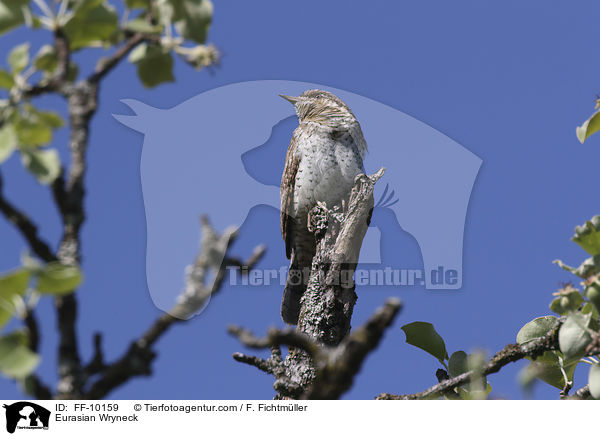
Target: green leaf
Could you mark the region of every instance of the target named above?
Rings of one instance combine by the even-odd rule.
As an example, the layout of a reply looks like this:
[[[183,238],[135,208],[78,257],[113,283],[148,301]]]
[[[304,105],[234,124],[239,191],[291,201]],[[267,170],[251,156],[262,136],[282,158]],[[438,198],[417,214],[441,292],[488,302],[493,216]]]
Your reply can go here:
[[[60,128],[64,126],[64,122],[60,115],[56,112],[52,111],[41,111],[33,110],[38,120],[45,125],[52,129],[56,129]]]
[[[162,30],[162,26],[156,25],[151,24],[146,20],[142,18],[135,18],[125,24],[125,28],[133,32],[137,32],[151,34],[159,34]]]
[[[12,49],[8,56],[8,62],[10,66],[13,73],[17,74],[24,70],[27,66],[29,62],[29,51],[30,43],[24,43],[17,46]]]
[[[450,357],[448,363],[448,372],[451,377],[455,377],[467,372],[473,370],[473,375],[470,382],[457,390],[462,399],[485,399],[491,390],[491,386],[487,382],[486,377],[482,376],[481,369],[485,361],[485,357],[481,353],[468,354],[463,351],[456,351]]]
[[[592,318],[592,319],[598,321],[600,318],[600,314],[598,310],[594,304],[589,302],[586,302],[582,308],[581,313],[585,315],[586,314],[590,314],[591,312]]]
[[[50,45],[43,45],[39,50],[34,59],[34,65],[36,69],[43,71],[47,73],[51,73],[57,68],[58,64],[58,55],[55,47]]]
[[[578,310],[580,306],[584,303],[584,298],[578,290],[570,284],[569,284],[554,294],[557,297],[551,302],[550,307],[551,310],[561,315],[565,315],[572,311]]]
[[[26,147],[31,146],[35,147],[49,143],[52,139],[52,128],[46,124],[41,122],[35,117],[30,116],[26,117],[19,116],[14,125],[17,135],[19,144]]]
[[[14,85],[15,84],[14,79],[12,75],[6,71],[2,70],[0,70],[0,88],[9,89],[11,89]]]
[[[0,295],[4,296],[18,294],[23,295],[27,287],[30,277],[30,271],[25,268],[19,268],[19,269],[6,273],[0,277]]]
[[[0,337],[0,372],[11,378],[22,378],[32,373],[39,363],[40,359],[38,355],[30,350],[27,346],[25,335],[21,332],[14,332],[10,334]]]
[[[538,378],[546,383],[559,389],[563,389],[565,385],[564,377],[559,365],[540,362],[536,361],[532,361],[521,376],[521,381],[524,382],[532,379],[533,378]],[[573,381],[573,376],[577,363],[573,363],[564,368],[568,381]]]
[[[12,124],[7,123],[0,128],[0,164],[9,158],[18,145],[18,140],[17,135]]]
[[[25,10],[29,12],[29,8],[26,6],[29,4],[29,0],[3,0],[0,4],[0,34],[4,33],[25,23],[25,16],[23,12]]]
[[[451,354],[448,363],[449,374],[451,377],[455,377],[468,371],[469,370],[468,365],[468,355],[463,351],[458,351]]]
[[[13,300],[16,295],[24,295],[30,278],[30,272],[26,269],[22,268],[22,269],[15,270],[0,276],[0,329],[11,318],[14,312],[14,307]]]
[[[575,312],[569,315],[566,320],[560,328],[558,337],[560,350],[563,354],[566,362],[576,361],[585,355],[585,350],[591,341],[591,335],[587,330],[590,326],[592,319],[590,314],[585,315],[581,313]]]
[[[590,391],[590,393],[594,399],[600,399],[600,364],[596,364],[591,366],[589,373],[588,380]]]
[[[47,150],[32,150],[26,149],[21,151],[23,164],[38,180],[41,184],[51,184],[60,174],[61,165],[57,151],[53,149]]]
[[[521,345],[544,336],[555,326],[557,318],[553,316],[544,316],[536,318],[523,326],[517,335],[516,342]]]
[[[144,86],[151,88],[165,82],[174,82],[174,77],[172,72],[173,66],[173,60],[170,52],[165,52],[161,47],[154,45],[141,44],[136,49],[132,51],[129,57],[130,62],[137,64],[138,75]]]
[[[54,130],[63,126],[64,122],[60,116],[56,112],[50,111],[39,111],[30,105],[26,105],[23,113],[17,113],[14,117],[14,125],[17,135],[20,148],[37,147],[51,142]]]
[[[597,111],[587,120],[580,126],[576,128],[576,134],[578,139],[582,144],[590,136],[600,130],[600,111]]]
[[[76,4],[73,15],[67,22],[64,27],[64,31],[70,42],[70,49],[77,50],[87,46],[100,44],[109,41],[118,30],[118,18],[117,14],[112,6],[106,4],[105,0],[81,0]]]
[[[213,14],[213,4],[208,0],[171,0],[171,3],[176,4],[174,11],[174,17],[175,27],[178,33],[185,38],[202,44],[206,41]]]
[[[593,256],[600,255],[600,215],[597,215],[583,225],[575,227],[575,234],[572,239],[574,241],[578,244],[586,251]]]
[[[78,267],[71,266],[62,264],[57,262],[53,262],[46,265],[44,269],[38,273],[37,291],[44,294],[63,295],[73,292],[81,283],[83,279],[82,273]]]
[[[545,316],[543,317],[539,317],[531,321],[521,328],[517,335],[516,342],[521,345],[545,336],[547,334],[553,329],[556,324],[557,318],[553,316]],[[537,362],[546,363],[557,365],[559,361],[557,354],[551,351],[546,351],[541,356],[537,356],[535,360]],[[529,360],[534,360],[530,356],[525,356]]]
[[[26,147],[31,146],[35,147],[49,143],[52,139],[52,128],[36,119],[20,117],[14,125],[19,140],[19,144]]]
[[[436,331],[432,324],[424,322],[413,322],[402,327],[402,329],[406,335],[406,342],[412,345],[422,349],[437,358],[442,363],[448,356],[444,342],[441,336]]]

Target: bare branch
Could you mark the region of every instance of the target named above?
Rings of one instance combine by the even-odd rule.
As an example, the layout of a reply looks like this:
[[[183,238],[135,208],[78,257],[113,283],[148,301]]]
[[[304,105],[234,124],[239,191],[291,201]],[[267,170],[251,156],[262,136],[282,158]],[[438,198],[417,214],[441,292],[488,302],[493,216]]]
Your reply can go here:
[[[152,373],[151,363],[157,355],[151,348],[164,334],[174,324],[186,321],[214,295],[218,293],[222,288],[225,265],[232,262],[227,253],[237,234],[237,230],[232,228],[227,230],[221,235],[217,234],[206,217],[202,217],[202,240],[200,253],[193,264],[188,267],[186,273],[186,285],[184,291],[171,311],[160,316],[138,339],[133,341],[126,352],[115,362],[106,366],[100,373],[100,377],[87,391],[83,397],[87,399],[100,399],[135,376],[149,375]],[[262,245],[255,249],[248,262],[236,261],[248,269],[259,261],[266,250]],[[212,269],[215,273],[212,281],[208,281],[209,273]]]

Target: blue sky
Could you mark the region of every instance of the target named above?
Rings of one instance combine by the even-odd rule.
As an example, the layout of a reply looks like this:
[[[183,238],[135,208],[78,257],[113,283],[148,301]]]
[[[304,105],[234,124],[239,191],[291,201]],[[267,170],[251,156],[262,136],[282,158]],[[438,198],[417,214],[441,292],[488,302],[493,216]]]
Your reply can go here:
[[[79,339],[85,360],[90,358],[93,332],[102,331],[108,360],[116,358],[160,313],[149,297],[145,273],[146,227],[139,168],[143,136],[118,123],[111,114],[128,112],[119,100],[130,97],[160,108],[170,108],[208,89],[245,80],[281,79],[320,83],[371,98],[404,112],[447,135],[484,160],[471,196],[464,239],[463,289],[456,291],[427,291],[420,287],[359,290],[353,325],[360,325],[389,295],[401,296],[406,306],[376,352],[368,358],[346,399],[371,398],[382,392],[413,393],[435,384],[436,359],[406,344],[400,326],[413,321],[431,321],[444,338],[449,351],[483,349],[493,352],[513,341],[520,327],[532,318],[547,314],[552,291],[572,277],[551,263],[557,258],[576,265],[586,256],[570,239],[574,227],[598,212],[592,175],[597,171],[598,137],[579,145],[574,130],[591,113],[600,84],[600,59],[596,56],[598,4],[591,1],[575,1],[559,5],[540,1],[479,2],[473,1],[370,2],[356,7],[348,2],[217,2],[210,39],[223,53],[221,68],[198,73],[178,62],[175,73],[177,81],[149,91],[141,86],[131,65],[124,63],[105,80],[98,113],[92,124],[86,206],[89,215],[83,231],[83,265],[87,279],[80,291]],[[243,348],[224,331],[229,323],[242,324],[261,334],[271,325],[279,325],[280,287],[261,288],[225,288],[200,316],[171,330],[158,344],[153,378],[138,378],[110,394],[113,399],[199,399],[272,398],[272,378],[233,361],[230,354]],[[42,235],[53,242],[59,240],[59,222],[48,192],[23,171],[18,159],[13,158],[2,166],[7,195],[40,222]],[[281,262],[283,250],[278,227],[278,211],[257,206],[247,219],[233,253],[244,254],[257,243],[266,242],[270,249],[264,264]],[[43,334],[41,376],[50,384],[56,381],[56,334],[52,301],[45,299],[39,305]],[[17,267],[24,242],[5,221],[0,220],[0,271]],[[515,376],[524,363],[518,363],[489,378],[497,397],[522,398]],[[44,32],[24,30],[0,38],[1,53],[29,38],[36,49],[44,40]],[[419,265],[418,251],[409,237],[399,237],[395,248],[408,264]],[[0,378],[1,397],[16,398],[23,396],[12,382]],[[557,390],[538,384],[534,398],[558,398]],[[38,104],[65,112],[60,99],[43,97]],[[99,52],[90,51],[77,56],[88,70]],[[585,385],[585,373],[577,372],[575,385]],[[64,131],[56,142],[65,157]],[[251,231],[262,222],[262,232]]]

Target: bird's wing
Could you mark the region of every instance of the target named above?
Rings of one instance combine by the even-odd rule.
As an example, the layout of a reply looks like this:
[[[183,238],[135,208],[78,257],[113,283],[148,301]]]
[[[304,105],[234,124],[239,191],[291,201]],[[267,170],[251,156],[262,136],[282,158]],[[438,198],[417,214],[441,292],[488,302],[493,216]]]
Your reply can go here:
[[[293,229],[294,225],[293,208],[295,180],[300,161],[300,157],[296,149],[296,133],[295,131],[287,151],[284,171],[282,176],[280,193],[281,199],[281,231],[286,247],[286,255],[288,259],[291,257],[292,247],[291,239],[294,231]]]

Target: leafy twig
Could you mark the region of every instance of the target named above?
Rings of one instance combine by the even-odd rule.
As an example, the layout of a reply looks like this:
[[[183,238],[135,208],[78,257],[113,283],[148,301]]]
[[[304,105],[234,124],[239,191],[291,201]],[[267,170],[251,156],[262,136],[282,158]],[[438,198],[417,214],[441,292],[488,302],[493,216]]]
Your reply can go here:
[[[479,376],[486,376],[498,372],[502,367],[527,357],[535,358],[547,351],[558,349],[558,331],[564,320],[558,319],[555,326],[544,336],[524,344],[510,344],[500,351],[477,372]],[[422,392],[408,395],[397,395],[386,393],[381,394],[375,399],[384,400],[430,399],[439,397],[453,391],[454,388],[461,386],[469,382],[476,372],[472,370],[439,383]]]

